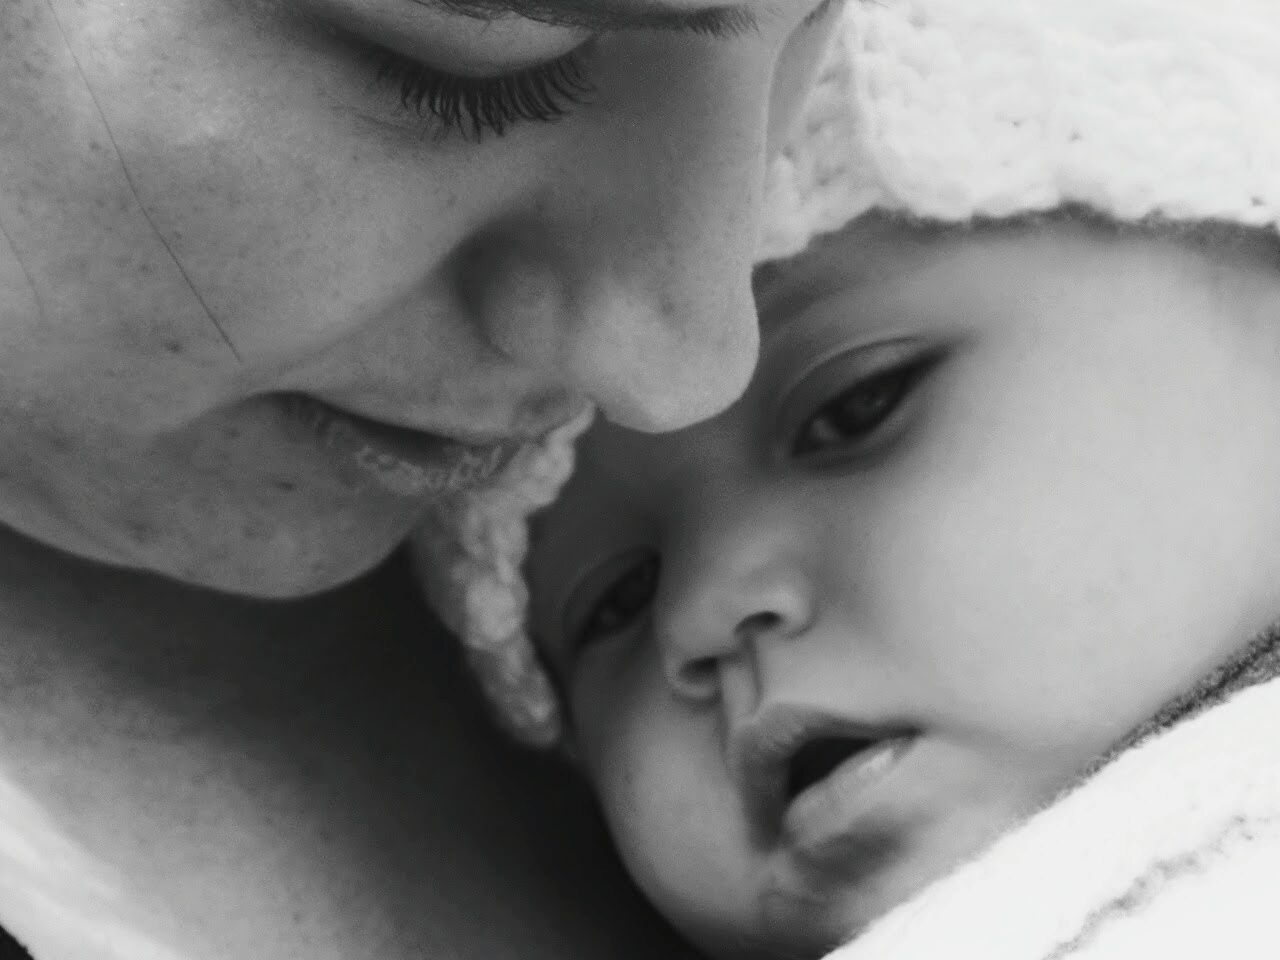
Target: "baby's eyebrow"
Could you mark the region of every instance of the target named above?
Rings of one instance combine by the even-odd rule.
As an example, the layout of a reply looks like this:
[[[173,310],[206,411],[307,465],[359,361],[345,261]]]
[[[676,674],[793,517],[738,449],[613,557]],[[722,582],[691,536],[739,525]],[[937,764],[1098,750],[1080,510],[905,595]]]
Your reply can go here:
[[[482,20],[492,20],[507,16],[515,16],[559,26],[573,27],[601,32],[642,29],[684,32],[717,37],[731,37],[754,31],[758,22],[751,7],[739,4],[718,4],[692,9],[655,0],[646,0],[642,3],[622,3],[605,0],[410,0],[410,2]]]
[[[866,284],[870,278],[859,272],[786,266],[770,269],[773,265],[765,265],[755,275],[753,287],[759,318],[761,339],[766,338],[775,333],[793,318],[802,314],[814,304],[838,294],[851,292]]]

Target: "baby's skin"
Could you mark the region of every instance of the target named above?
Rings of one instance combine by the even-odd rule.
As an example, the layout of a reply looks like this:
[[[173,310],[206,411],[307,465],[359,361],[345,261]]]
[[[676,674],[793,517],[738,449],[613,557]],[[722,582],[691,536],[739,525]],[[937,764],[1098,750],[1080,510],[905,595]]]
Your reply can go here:
[[[1100,753],[1280,614],[1280,271],[1272,244],[1246,235],[1218,245],[1197,234],[1121,229],[1070,216],[961,231],[864,219],[798,258],[760,272],[763,357],[745,398],[714,420],[662,437],[599,424],[583,439],[579,468],[560,503],[537,519],[530,565],[535,635],[568,696],[572,741],[630,871],[661,911],[715,957],[812,957],[852,935],[1056,796]]]

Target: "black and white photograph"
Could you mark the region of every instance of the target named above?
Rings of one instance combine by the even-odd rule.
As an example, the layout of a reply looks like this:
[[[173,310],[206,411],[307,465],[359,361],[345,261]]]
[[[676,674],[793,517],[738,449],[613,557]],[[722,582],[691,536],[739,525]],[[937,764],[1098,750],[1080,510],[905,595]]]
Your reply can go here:
[[[1280,896],[1280,0],[0,0],[0,960],[1276,960]]]

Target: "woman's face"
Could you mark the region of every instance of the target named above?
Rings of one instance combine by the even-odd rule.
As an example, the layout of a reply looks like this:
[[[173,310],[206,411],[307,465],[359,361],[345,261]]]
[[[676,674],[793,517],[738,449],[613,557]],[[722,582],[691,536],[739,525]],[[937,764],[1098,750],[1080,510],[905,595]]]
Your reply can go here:
[[[535,629],[569,696],[575,741],[632,874],[674,921],[717,956],[818,956],[963,860],[1071,782],[1086,764],[1280,614],[1280,505],[1271,478],[1280,475],[1280,284],[1273,253],[1226,249],[1213,255],[1158,238],[1112,237],[1071,226],[927,240],[870,221],[819,247],[761,285],[762,360],[744,399],[716,418],[670,435],[648,436],[603,423],[587,434],[565,496],[539,519],[529,565]]]
[[[504,463],[512,439],[542,431],[592,399],[614,420],[646,431],[676,428],[717,412],[741,392],[756,358],[756,327],[748,280],[764,160],[798,102],[836,10],[805,0],[752,0],[715,8],[694,0],[175,0],[156,2],[18,0],[0,14],[0,521],[65,550],[235,591],[281,596],[327,587],[371,566],[408,532],[425,497],[481,481]]]

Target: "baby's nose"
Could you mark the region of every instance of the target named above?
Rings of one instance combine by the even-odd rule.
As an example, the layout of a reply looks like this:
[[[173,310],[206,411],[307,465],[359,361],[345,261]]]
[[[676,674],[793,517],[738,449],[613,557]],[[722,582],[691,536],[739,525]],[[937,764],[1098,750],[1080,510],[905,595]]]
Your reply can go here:
[[[815,618],[815,587],[786,511],[758,507],[752,498],[732,499],[727,503],[706,512],[684,532],[683,542],[667,552],[663,603],[655,616],[655,628],[665,675],[675,693],[698,700],[713,694],[726,660],[742,660],[754,671],[759,669],[762,649],[805,634]]]

